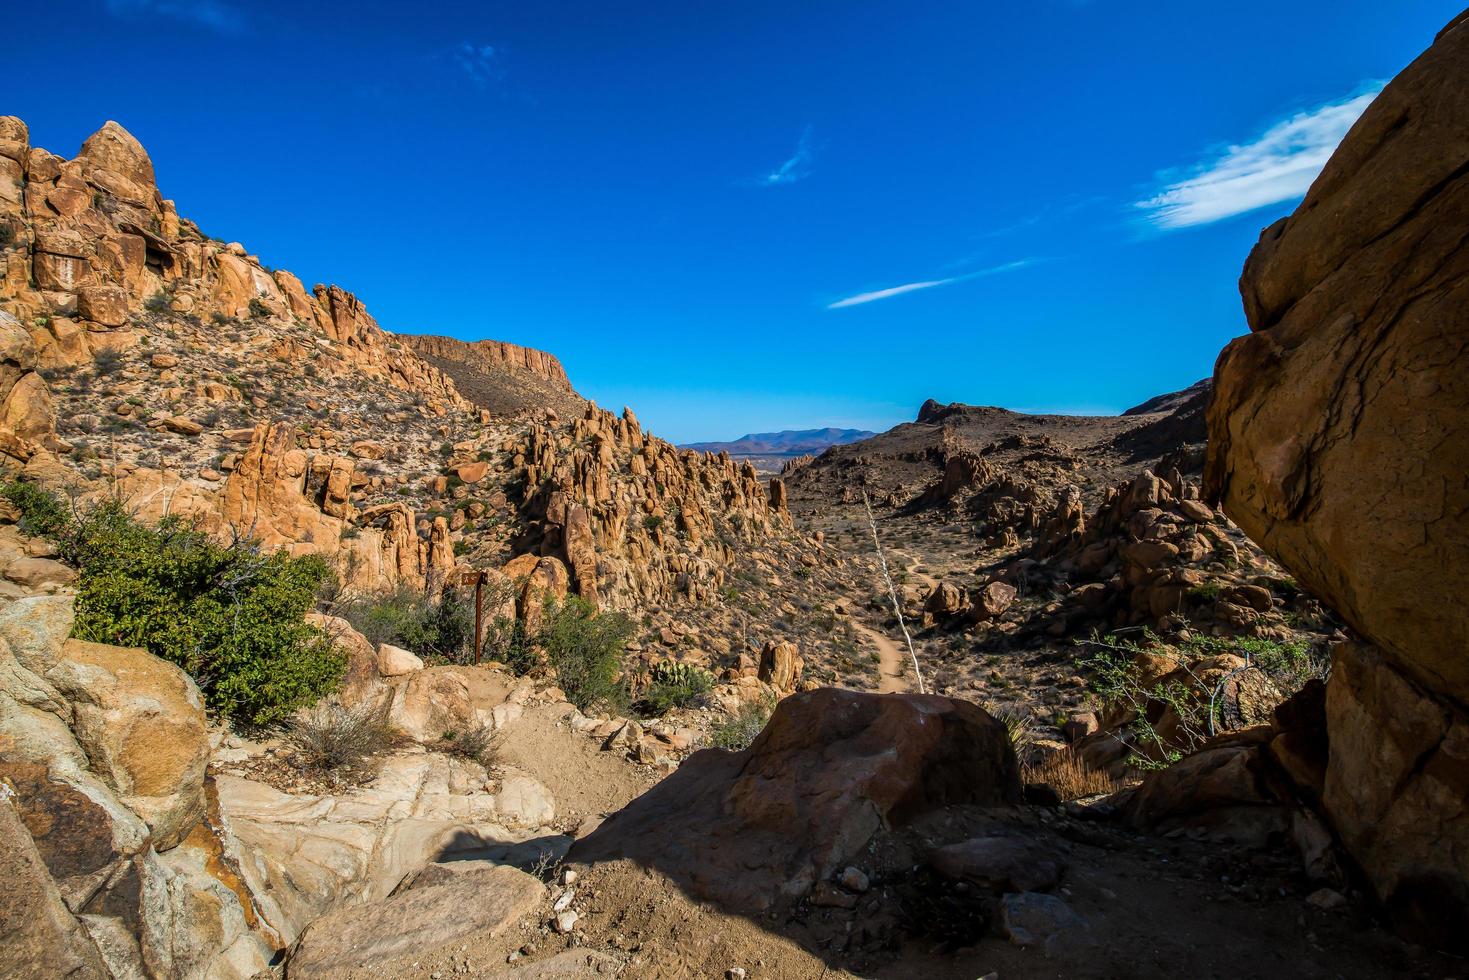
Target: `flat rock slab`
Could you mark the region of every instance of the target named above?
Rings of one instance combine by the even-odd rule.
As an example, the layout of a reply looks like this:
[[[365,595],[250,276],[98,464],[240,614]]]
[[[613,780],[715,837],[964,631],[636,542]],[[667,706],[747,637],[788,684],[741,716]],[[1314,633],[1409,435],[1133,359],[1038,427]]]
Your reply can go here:
[[[497,866],[451,875],[433,886],[412,889],[384,901],[349,907],[318,918],[306,929],[286,969],[289,978],[333,978],[406,954],[423,955],[472,935],[497,936],[536,908],[546,894],[542,882],[512,867]]]
[[[1057,884],[1066,864],[1059,856],[1036,844],[1014,837],[986,836],[939,848],[931,857],[931,863],[939,872],[952,879],[965,879],[981,885],[997,893],[1012,892],[1033,892],[1051,888]]]

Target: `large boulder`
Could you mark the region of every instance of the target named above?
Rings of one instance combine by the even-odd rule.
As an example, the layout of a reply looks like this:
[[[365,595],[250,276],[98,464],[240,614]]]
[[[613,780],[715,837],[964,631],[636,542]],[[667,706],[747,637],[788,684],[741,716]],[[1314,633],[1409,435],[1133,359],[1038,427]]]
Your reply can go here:
[[[665,873],[694,895],[742,911],[757,911],[800,898],[855,858],[880,831],[902,827],[935,809],[953,804],[993,805],[1020,801],[1018,766],[1004,726],[971,703],[933,695],[879,695],[823,688],[782,700],[761,736],[745,751],[702,750],[671,775],[575,845],[568,859],[587,863],[627,859]]]
[[[140,650],[66,640],[73,622],[72,596],[56,594],[0,602],[0,849],[8,901],[0,901],[0,974],[22,976],[144,976],[246,978],[267,967],[272,950],[250,929],[251,915],[232,886],[214,822],[206,822],[208,745],[202,703],[195,685],[181,670]]]
[[[1469,704],[1469,520],[1469,351],[1469,252],[1462,243],[1469,226],[1469,139],[1469,22],[1448,29],[1373,102],[1336,152],[1295,214],[1266,229],[1247,262],[1240,284],[1251,333],[1232,342],[1218,358],[1209,422],[1206,495],[1223,502],[1228,514],[1299,579],[1427,688]]]
[[[0,889],[0,921],[5,927],[5,941],[0,944],[0,974],[12,977],[62,976],[79,980],[109,976],[83,927],[68,909],[24,825],[19,820],[9,800],[10,791],[0,790],[0,872],[6,887]]]
[[[387,758],[373,782],[335,795],[288,794],[253,780],[222,774],[217,780],[220,816],[235,836],[241,875],[260,915],[285,945],[294,942],[306,925],[337,908],[383,900],[433,862],[477,858],[501,860],[525,842],[556,838],[554,801],[548,789],[529,776],[508,768],[494,785],[480,765],[435,753],[403,752]]]
[[[1424,942],[1469,950],[1469,776],[1469,556],[1469,248],[1469,87],[1469,17],[1463,13],[1377,97],[1342,143],[1294,214],[1266,229],[1244,268],[1241,289],[1251,333],[1229,344],[1215,370],[1205,490],[1242,528],[1371,642],[1339,646],[1326,698],[1328,761],[1322,802],[1328,819],[1398,925]]]
[[[90,761],[92,770],[102,776],[126,806],[145,820],[155,849],[164,850],[178,843],[204,815],[204,777],[210,754],[203,701],[197,686],[181,669],[142,650],[67,639],[62,648],[60,661],[47,676],[71,702],[71,728]]]

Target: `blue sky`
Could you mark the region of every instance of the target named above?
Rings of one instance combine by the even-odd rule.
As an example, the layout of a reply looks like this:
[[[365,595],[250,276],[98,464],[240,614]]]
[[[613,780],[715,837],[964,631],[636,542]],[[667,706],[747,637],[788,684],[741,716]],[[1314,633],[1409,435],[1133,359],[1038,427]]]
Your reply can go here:
[[[556,352],[583,393],[614,409],[629,403],[654,430],[678,442],[828,425],[882,429],[911,418],[926,397],[1040,411],[1116,411],[1209,374],[1220,346],[1245,329],[1235,283],[1259,229],[1289,210],[1370,95],[1428,45],[1462,0],[1248,0],[1212,5],[1114,0],[880,3],[859,0],[352,4],[161,0],[20,4],[7,17],[7,112],[27,119],[34,143],[68,156],[108,117],[120,121],[150,149],[163,191],[212,235],[243,242],[267,263],[356,291],[387,329],[510,340]]]

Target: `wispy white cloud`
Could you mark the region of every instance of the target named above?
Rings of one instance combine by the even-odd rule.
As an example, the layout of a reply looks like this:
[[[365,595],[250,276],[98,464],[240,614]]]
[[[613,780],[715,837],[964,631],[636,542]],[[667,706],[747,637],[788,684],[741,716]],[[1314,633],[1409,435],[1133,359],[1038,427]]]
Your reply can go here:
[[[482,88],[500,79],[503,74],[497,50],[493,45],[462,42],[449,52],[450,60],[471,79],[474,84]]]
[[[857,294],[828,304],[826,308],[832,310],[861,305],[917,291],[929,289],[1015,270],[1032,265],[1041,260],[1033,258],[1027,258],[983,269],[961,275],[938,279],[913,282]]]
[[[754,182],[760,186],[778,186],[792,184],[811,175],[814,158],[814,150],[811,127],[807,126],[803,131],[793,153],[774,170],[757,178]]]
[[[1348,131],[1382,89],[1379,83],[1361,94],[1295,114],[1271,126],[1253,142],[1229,146],[1211,160],[1183,174],[1172,172],[1159,175],[1166,183],[1154,196],[1136,203],[1151,223],[1166,230],[1202,225],[1303,196]]]
[[[105,7],[108,13],[118,18],[136,18],[159,17],[194,23],[220,33],[231,34],[243,33],[247,27],[247,21],[243,11],[223,0],[105,0]]]

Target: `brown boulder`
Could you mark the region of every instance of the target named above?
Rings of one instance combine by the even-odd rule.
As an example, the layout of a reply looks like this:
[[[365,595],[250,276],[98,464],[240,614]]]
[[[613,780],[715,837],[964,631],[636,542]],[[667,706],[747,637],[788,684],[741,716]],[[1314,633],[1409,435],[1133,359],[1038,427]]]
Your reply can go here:
[[[1397,927],[1418,941],[1456,950],[1469,950],[1462,928],[1469,910],[1469,817],[1464,810],[1469,799],[1469,720],[1430,695],[1368,645],[1347,643],[1334,650],[1332,677],[1326,691],[1326,717],[1330,748],[1323,793],[1326,812],[1345,845],[1370,880]]]
[[[77,291],[77,311],[80,318],[109,327],[120,327],[128,321],[128,300],[125,291],[119,286],[107,284],[81,286]]]
[[[71,915],[28,831],[9,802],[0,799],[0,873],[6,885],[0,889],[0,922],[6,938],[0,944],[0,973],[11,978],[54,976],[85,980],[110,976],[82,925]]]
[[[1204,496],[1221,503],[1230,517],[1371,643],[1339,647],[1326,698],[1329,754],[1323,801],[1329,820],[1395,920],[1421,941],[1469,949],[1462,925],[1469,917],[1469,700],[1469,503],[1469,263],[1469,88],[1469,23],[1462,15],[1373,101],[1330,160],[1295,213],[1265,230],[1246,265],[1240,285],[1251,333],[1228,345],[1215,366]]]
[[[965,607],[967,596],[965,590],[950,583],[944,582],[936,586],[925,601],[923,610],[926,616],[935,619],[947,618],[957,614]]]
[[[1469,65],[1469,22],[1451,27],[1377,97],[1341,145],[1295,214],[1266,229],[1245,268],[1241,286],[1251,333],[1226,347],[1215,370],[1205,491],[1303,583],[1427,687],[1469,704],[1469,525],[1461,516],[1469,509],[1469,373],[1463,339],[1469,328],[1469,251],[1461,246],[1468,223],[1469,91],[1461,82]]]
[[[487,475],[489,464],[484,461],[476,461],[459,465],[455,471],[455,475],[465,483],[470,484],[478,483]]]
[[[938,808],[955,804],[995,805],[1020,801],[1019,769],[1004,727],[972,703],[931,695],[878,695],[823,688],[783,699],[765,729],[748,749],[735,753],[714,749],[694,753],[671,775],[574,846],[568,860],[586,862],[627,859],[661,870],[694,896],[747,912],[798,899],[852,861],[880,831],[901,827]]]
[[[972,597],[969,613],[970,617],[976,620],[995,619],[1004,614],[1014,602],[1019,592],[1015,587],[1003,582],[991,582]]]
[[[129,203],[151,207],[156,196],[154,169],[148,155],[137,139],[116,122],[109,120],[83,143],[77,159],[82,164],[84,174],[89,181]]]

